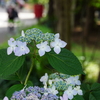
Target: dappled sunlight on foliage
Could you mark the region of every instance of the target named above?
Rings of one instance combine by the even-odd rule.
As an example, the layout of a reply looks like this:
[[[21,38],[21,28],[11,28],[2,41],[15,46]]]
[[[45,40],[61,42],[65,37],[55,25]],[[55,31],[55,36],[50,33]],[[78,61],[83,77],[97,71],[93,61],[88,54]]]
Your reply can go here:
[[[99,71],[99,65],[97,63],[93,62],[85,62],[85,66],[86,80],[88,82],[96,82],[98,77]]]

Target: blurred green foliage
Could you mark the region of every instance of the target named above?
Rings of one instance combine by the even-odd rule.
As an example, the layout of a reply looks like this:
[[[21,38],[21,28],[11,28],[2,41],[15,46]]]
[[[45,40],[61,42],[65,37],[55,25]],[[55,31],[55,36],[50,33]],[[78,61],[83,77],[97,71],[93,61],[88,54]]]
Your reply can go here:
[[[46,4],[50,1],[48,0],[28,0],[27,2],[31,4],[39,3],[42,4]]]

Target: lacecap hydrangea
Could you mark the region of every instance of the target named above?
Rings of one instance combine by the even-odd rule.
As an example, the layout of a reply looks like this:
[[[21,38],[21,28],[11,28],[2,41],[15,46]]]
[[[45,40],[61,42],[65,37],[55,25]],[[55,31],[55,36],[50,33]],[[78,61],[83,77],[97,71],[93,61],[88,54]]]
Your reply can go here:
[[[64,48],[67,44],[67,43],[61,40],[60,37],[59,33],[55,34],[51,33],[44,33],[40,30],[36,28],[32,28],[34,29],[29,29],[25,31],[27,32],[22,31],[21,36],[16,39],[10,38],[10,40],[8,40],[8,43],[9,47],[7,49],[7,54],[10,55],[13,51],[16,56],[21,56],[29,53],[30,51],[29,47],[27,45],[31,43],[35,44],[36,48],[37,47],[39,55],[41,56],[45,55],[45,52],[50,52],[52,47],[54,51],[57,55],[58,54],[61,52],[61,48]]]

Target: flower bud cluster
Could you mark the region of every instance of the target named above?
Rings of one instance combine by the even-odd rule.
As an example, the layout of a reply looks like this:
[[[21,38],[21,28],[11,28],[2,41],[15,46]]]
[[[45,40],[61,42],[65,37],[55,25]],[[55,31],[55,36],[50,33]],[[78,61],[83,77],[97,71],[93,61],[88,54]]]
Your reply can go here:
[[[34,29],[28,29],[24,34],[26,35],[22,36],[21,36],[15,40],[29,43],[31,42],[34,41],[36,42],[36,44],[46,41],[50,42],[55,40],[54,39],[55,37],[53,33],[45,33],[45,34],[40,30],[36,28],[32,28]]]

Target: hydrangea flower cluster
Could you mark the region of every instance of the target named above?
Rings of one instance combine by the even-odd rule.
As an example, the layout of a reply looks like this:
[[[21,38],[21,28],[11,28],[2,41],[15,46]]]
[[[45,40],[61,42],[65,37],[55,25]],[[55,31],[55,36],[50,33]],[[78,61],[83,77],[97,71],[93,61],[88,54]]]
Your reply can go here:
[[[61,48],[64,48],[67,44],[67,43],[63,41],[59,38],[59,36],[60,38],[59,33],[55,34],[51,33],[44,33],[40,30],[35,28],[31,29],[28,29],[24,34],[24,32],[23,30],[20,37],[16,39],[16,41],[12,38],[11,37],[9,41],[8,39],[8,44],[9,46],[7,50],[7,53],[8,55],[12,53],[13,52],[14,52],[16,56],[21,56],[29,53],[30,51],[28,47],[27,48],[27,44],[31,43],[32,41],[35,45],[36,44],[37,49],[39,49],[38,52],[40,56],[42,56],[46,53],[44,52],[50,52],[52,47],[53,49],[54,47],[54,51],[57,55],[58,54],[61,52]]]
[[[81,83],[79,79],[79,76],[78,75],[74,76],[72,76],[64,74],[60,74],[56,73],[52,74],[49,76],[47,74],[46,72],[45,75],[41,77],[40,81],[43,82],[44,86],[44,88],[49,88],[53,90],[52,93],[55,92],[59,95],[61,91],[62,92],[63,90],[63,96],[59,98],[62,100],[66,100],[68,99],[64,99],[62,98],[67,98],[71,100],[73,99],[75,95],[83,95],[82,90],[80,88]]]
[[[22,90],[18,91],[15,91],[10,99],[11,100],[71,100],[73,99],[75,95],[83,95],[83,93],[81,89],[80,88],[81,83],[79,79],[79,76],[78,75],[74,76],[67,75],[65,74],[61,74],[55,73],[48,76],[48,75],[46,72],[45,75],[40,78],[40,81],[43,82],[44,87],[32,86],[26,88],[25,86]],[[8,98],[6,97],[2,100],[8,100]]]
[[[31,86],[30,87],[22,89],[22,90],[14,92],[11,98],[9,99],[12,100],[58,100],[58,96],[51,93],[50,93],[47,89],[38,87],[39,86],[33,86],[35,87]],[[3,99],[5,100],[8,98],[6,97]]]
[[[45,75],[40,78],[40,82],[44,83],[43,84],[43,87],[34,86],[27,87],[27,82],[31,73],[33,66],[33,60],[34,58],[32,56],[32,63],[30,67],[30,69],[26,77],[24,85],[26,86],[21,90],[19,91],[15,91],[10,99],[11,100],[71,100],[77,95],[83,95],[83,93],[80,87],[81,83],[79,79],[79,75],[75,75],[73,76],[61,73],[54,73],[48,76],[48,75],[46,72]],[[33,51],[33,53],[31,53],[37,56],[38,55],[34,54],[38,52],[34,52],[35,50],[39,50],[38,51],[39,56],[41,56],[45,55],[46,52],[50,52],[53,49],[56,54],[59,54],[61,52],[61,48],[64,48],[67,44],[67,43],[61,40],[60,37],[59,33],[55,34],[51,33],[44,33],[40,30],[35,28],[31,29],[28,29],[26,32],[22,31],[21,36],[16,39],[10,38],[8,41],[9,48],[8,46],[7,50],[7,54],[9,55],[13,52],[15,55],[16,56],[21,56],[30,53],[30,51]],[[6,96],[3,100],[9,100]],[[28,47],[31,45],[32,48]]]

